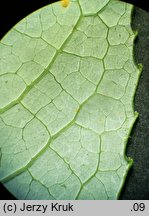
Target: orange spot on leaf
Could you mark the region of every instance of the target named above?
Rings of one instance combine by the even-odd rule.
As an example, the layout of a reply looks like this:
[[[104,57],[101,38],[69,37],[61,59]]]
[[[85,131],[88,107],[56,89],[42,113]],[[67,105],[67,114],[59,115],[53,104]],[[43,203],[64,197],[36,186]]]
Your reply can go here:
[[[71,0],[61,0],[61,4],[63,7],[67,7],[69,5],[70,1]]]

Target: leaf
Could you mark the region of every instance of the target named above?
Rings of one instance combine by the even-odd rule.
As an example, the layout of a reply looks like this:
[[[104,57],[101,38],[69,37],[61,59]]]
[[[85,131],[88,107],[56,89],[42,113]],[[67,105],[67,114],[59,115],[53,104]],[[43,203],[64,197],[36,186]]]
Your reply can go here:
[[[130,25],[132,6],[126,3],[115,0],[72,0],[67,7],[62,7],[59,2],[45,7],[28,16],[10,30],[0,43],[0,180],[10,192],[19,199],[98,199],[118,199],[122,187],[129,169],[132,164],[132,159],[126,157],[125,152],[127,141],[133,125],[138,115],[133,109],[133,100],[141,69],[136,66],[133,59],[133,44],[135,36]]]

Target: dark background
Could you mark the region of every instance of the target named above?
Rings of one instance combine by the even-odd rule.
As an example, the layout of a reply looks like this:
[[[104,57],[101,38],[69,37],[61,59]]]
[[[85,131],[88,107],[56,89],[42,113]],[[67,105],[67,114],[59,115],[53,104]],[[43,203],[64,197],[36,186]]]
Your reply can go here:
[[[129,142],[127,146],[127,150],[126,154],[134,160],[133,166],[129,172],[124,186],[121,194],[120,199],[127,200],[149,200],[149,124],[149,84],[149,14],[141,9],[149,11],[149,9],[147,5],[148,1],[134,0],[126,0],[126,2],[134,4],[136,6],[134,10],[132,22],[132,28],[138,31],[138,36],[135,42],[135,46],[134,50],[135,54],[135,59],[137,63],[143,63],[143,70],[135,98],[135,110],[139,112],[139,117],[136,122],[133,129]],[[3,1],[1,0],[0,9],[0,39],[19,21],[26,16],[39,8],[48,4],[55,1],[45,0],[23,0]],[[15,199],[0,183],[0,199],[2,200],[6,199],[7,200]],[[139,9],[138,7],[143,8]]]

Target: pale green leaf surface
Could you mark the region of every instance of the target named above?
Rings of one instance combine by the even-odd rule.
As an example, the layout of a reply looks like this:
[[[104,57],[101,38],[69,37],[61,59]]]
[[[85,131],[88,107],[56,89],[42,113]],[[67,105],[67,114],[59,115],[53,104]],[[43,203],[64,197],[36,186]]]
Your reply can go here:
[[[0,47],[0,180],[10,192],[19,199],[117,199],[119,195],[129,169],[133,161],[125,156],[126,144],[132,127],[137,115],[133,108],[133,99],[140,72],[133,60],[133,44],[135,36],[130,26],[132,6],[118,0],[72,0],[68,7],[64,8],[58,2],[40,9],[27,17],[11,29],[7,35],[1,40]]]

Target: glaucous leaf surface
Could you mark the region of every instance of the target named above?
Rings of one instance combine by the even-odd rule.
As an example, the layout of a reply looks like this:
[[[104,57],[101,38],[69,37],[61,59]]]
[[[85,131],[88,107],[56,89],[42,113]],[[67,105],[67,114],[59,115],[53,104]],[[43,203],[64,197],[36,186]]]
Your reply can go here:
[[[133,110],[133,99],[141,69],[138,69],[133,60],[133,43],[135,35],[130,27],[132,6],[118,0],[72,0],[68,6],[64,7],[58,2],[40,9],[24,19],[10,30],[0,43],[0,180],[11,193],[19,199],[117,199],[125,180],[128,171],[133,161],[125,156],[125,151],[127,140],[134,122],[138,114]]]

